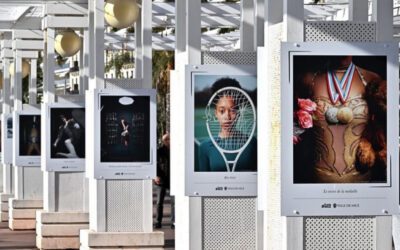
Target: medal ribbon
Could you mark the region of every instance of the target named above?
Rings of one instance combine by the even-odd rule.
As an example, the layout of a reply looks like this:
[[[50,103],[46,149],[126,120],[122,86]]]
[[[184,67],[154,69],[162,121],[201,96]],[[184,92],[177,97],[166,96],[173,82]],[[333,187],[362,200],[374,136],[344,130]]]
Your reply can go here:
[[[340,99],[341,103],[344,104],[348,98],[351,87],[355,69],[355,66],[352,62],[347,69],[341,80],[339,80],[335,73],[332,71],[328,71],[327,74],[328,94],[329,92],[330,99],[333,104],[336,104],[339,99]]]

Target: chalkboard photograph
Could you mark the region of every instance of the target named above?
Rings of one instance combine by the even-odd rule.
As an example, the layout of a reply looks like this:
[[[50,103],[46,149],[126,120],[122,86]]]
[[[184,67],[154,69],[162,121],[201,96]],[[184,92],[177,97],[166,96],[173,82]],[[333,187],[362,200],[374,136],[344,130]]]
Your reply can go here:
[[[22,115],[22,113],[19,117],[19,156],[40,156],[41,152],[40,129],[40,115]]]
[[[135,96],[100,96],[101,110],[101,162],[150,162],[150,96]]]
[[[51,123],[50,127],[51,131],[51,158],[84,158],[85,156],[85,108],[51,108]]]

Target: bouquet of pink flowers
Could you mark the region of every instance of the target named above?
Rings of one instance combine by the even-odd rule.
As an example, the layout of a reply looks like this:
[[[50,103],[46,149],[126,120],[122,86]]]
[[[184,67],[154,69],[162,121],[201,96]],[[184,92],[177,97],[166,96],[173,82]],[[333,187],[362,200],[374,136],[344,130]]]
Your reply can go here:
[[[301,140],[300,135],[305,132],[305,129],[312,128],[313,126],[313,114],[316,110],[317,106],[315,102],[314,102],[309,99],[304,99],[298,98],[298,105],[299,109],[295,112],[294,113],[294,120],[295,118],[294,124],[293,143],[296,144],[300,142]]]

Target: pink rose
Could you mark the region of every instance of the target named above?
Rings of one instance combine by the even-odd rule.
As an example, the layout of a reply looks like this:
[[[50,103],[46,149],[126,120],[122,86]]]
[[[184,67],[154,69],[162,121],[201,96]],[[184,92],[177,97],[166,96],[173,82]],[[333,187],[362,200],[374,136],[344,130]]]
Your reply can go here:
[[[299,143],[301,140],[302,139],[298,136],[295,136],[294,134],[293,138],[293,142],[295,145]]]
[[[298,98],[298,104],[299,108],[306,111],[312,113],[310,112],[316,111],[317,106],[315,102],[314,102],[309,99],[304,99]]]
[[[311,128],[313,125],[313,119],[310,113],[304,110],[300,110],[296,112],[298,118],[298,122],[300,126],[300,127],[305,129],[307,128]]]

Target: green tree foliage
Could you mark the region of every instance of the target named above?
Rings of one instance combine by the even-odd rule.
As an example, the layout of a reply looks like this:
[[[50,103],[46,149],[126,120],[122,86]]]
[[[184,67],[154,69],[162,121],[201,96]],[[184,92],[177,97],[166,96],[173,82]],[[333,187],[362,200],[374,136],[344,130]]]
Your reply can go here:
[[[105,72],[109,71],[110,69],[114,68],[116,73],[116,78],[121,78],[122,76],[121,74],[121,70],[124,64],[133,62],[128,52],[123,53],[114,55],[112,59],[106,63],[105,68]]]
[[[169,105],[170,81],[170,70],[173,70],[174,66],[174,51],[153,51],[153,58],[152,62],[153,68],[153,87],[157,87],[157,132],[159,138],[168,131],[169,117],[170,117],[168,105]]]
[[[43,92],[43,71],[40,67],[43,61],[43,57],[42,56],[40,52],[37,61],[36,77],[37,89],[37,103],[41,103],[42,102]],[[29,103],[29,74],[28,76],[22,79],[22,93],[23,103]]]

